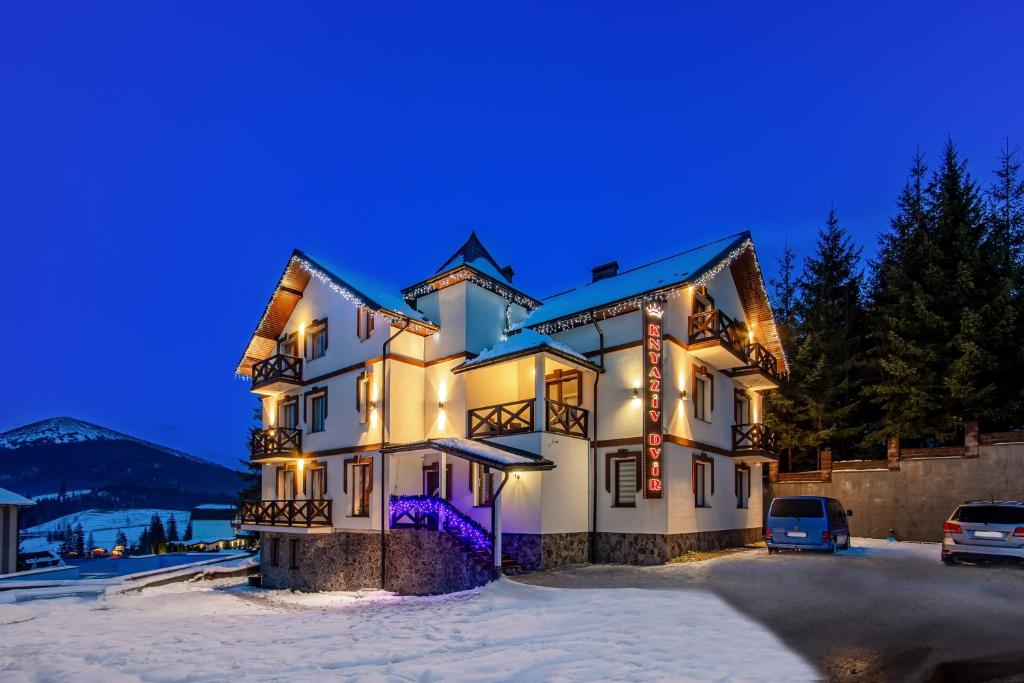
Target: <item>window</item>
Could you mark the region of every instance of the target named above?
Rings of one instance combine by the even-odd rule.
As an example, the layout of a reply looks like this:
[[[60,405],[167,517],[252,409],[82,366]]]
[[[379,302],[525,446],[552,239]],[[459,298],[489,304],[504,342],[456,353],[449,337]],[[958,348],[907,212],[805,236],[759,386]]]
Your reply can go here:
[[[710,500],[714,493],[714,463],[713,459],[703,454],[693,455],[692,464],[692,485],[694,496],[694,507],[711,507]]]
[[[314,326],[306,333],[306,357],[308,361],[322,357],[326,354],[328,343],[327,324],[326,320],[314,322]]]
[[[280,538],[270,538],[270,566],[275,567],[279,566]]]
[[[825,517],[820,499],[814,498],[775,498],[772,503],[769,514],[770,517],[793,518],[820,518]]]
[[[290,539],[290,569],[297,570],[300,566],[300,559],[301,543],[300,539]]]
[[[838,521],[846,519],[846,512],[838,500],[830,499],[827,502],[828,516],[831,521]]]
[[[968,523],[1001,524],[1024,524],[1024,508],[1016,506],[1000,505],[970,505],[960,507],[953,516],[953,520]]]
[[[700,421],[710,422],[710,416],[714,409],[714,391],[713,374],[706,367],[694,365],[692,371],[692,386],[694,417]]]
[[[315,389],[307,393],[309,414],[309,430],[311,433],[322,432],[326,429],[327,408],[328,406],[326,389]]]
[[[276,495],[277,500],[293,500],[297,493],[297,484],[295,478],[295,470],[285,467],[279,467],[277,470]]]
[[[308,497],[312,499],[321,500],[326,498],[326,469],[323,467],[311,467],[309,470],[309,480],[310,484],[308,492]]]
[[[371,462],[351,462],[348,464],[349,472],[348,481],[351,487],[349,493],[350,506],[349,515],[355,517],[368,517],[370,513],[370,494],[372,490],[372,475]]]
[[[476,463],[470,463],[470,467],[472,480],[472,487],[474,498],[474,506],[480,507],[485,506],[491,506],[494,492],[494,474],[490,469],[490,467]]]
[[[546,399],[577,406],[581,404],[581,395],[582,373],[577,370],[555,370],[554,372],[546,376]]]
[[[635,507],[638,485],[637,474],[637,458],[633,457],[613,459],[614,482],[613,487],[613,507]]]
[[[706,312],[714,309],[714,300],[707,292],[706,286],[694,287],[693,294],[692,313],[695,314]]]
[[[735,474],[735,490],[737,498],[737,508],[744,509],[749,508],[749,503],[751,480],[751,474],[749,466],[743,465],[736,465]]]
[[[750,424],[751,410],[751,404],[749,396],[744,391],[736,390],[734,402],[734,424],[739,425],[746,425]]]
[[[371,413],[374,407],[373,394],[372,395],[373,377],[372,373],[368,371],[364,371],[357,376],[356,381],[356,409],[359,414],[359,421],[364,424],[369,422]]]
[[[374,314],[371,309],[364,307],[359,307],[356,312],[357,314],[357,336],[362,341],[366,341],[372,337],[374,329]]]
[[[297,333],[291,333],[279,340],[279,352],[283,355],[298,357],[299,355],[298,342],[298,337]]]
[[[290,397],[278,405],[278,427],[293,429],[298,426],[299,419],[298,410],[298,402],[297,397]]]

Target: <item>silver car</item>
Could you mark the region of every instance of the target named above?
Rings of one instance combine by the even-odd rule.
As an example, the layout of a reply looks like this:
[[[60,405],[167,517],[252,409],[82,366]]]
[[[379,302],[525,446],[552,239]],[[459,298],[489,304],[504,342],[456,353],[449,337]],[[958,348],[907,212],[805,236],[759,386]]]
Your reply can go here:
[[[1024,563],[1024,501],[990,501],[969,501],[960,505],[943,525],[944,535],[941,553],[942,561],[950,565],[961,560],[976,562],[999,560]]]

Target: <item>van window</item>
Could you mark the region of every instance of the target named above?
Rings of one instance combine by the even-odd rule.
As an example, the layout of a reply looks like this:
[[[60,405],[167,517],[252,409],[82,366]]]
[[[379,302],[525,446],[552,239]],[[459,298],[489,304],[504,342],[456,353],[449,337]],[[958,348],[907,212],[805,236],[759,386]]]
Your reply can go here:
[[[823,508],[820,500],[816,499],[786,498],[777,498],[772,503],[769,516],[776,517],[820,518],[824,517]]]
[[[1024,524],[1024,507],[989,505],[961,506],[954,515],[952,520],[968,523],[1004,524]]]
[[[829,500],[827,503],[829,516],[830,520],[841,520],[845,518],[846,514],[840,502],[835,500]]]

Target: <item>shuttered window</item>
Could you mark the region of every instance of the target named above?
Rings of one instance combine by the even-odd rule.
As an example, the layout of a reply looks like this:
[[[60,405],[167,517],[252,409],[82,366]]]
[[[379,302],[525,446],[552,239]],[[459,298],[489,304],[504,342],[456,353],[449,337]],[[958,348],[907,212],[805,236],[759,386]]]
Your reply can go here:
[[[707,481],[708,465],[703,462],[697,462],[695,468],[695,505],[698,507],[707,507],[707,502],[706,489]]]
[[[614,472],[615,476],[614,489],[614,505],[618,507],[635,507],[636,503],[637,475],[637,459],[631,458],[614,460]]]

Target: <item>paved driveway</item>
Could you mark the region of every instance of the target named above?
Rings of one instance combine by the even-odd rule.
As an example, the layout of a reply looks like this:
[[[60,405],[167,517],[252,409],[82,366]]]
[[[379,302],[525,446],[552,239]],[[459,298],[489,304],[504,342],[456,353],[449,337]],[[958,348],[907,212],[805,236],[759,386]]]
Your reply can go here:
[[[940,561],[938,544],[889,543],[872,539],[854,539],[855,549],[835,556],[788,553],[769,555],[765,549],[741,551],[705,561],[652,567],[601,565],[556,572],[521,575],[516,580],[534,584],[571,588],[628,587],[710,591],[770,629],[788,645],[818,667],[829,679],[844,681],[937,681],[1024,680],[1024,570],[1013,567],[944,566]],[[737,656],[741,656],[743,643],[736,643]]]

